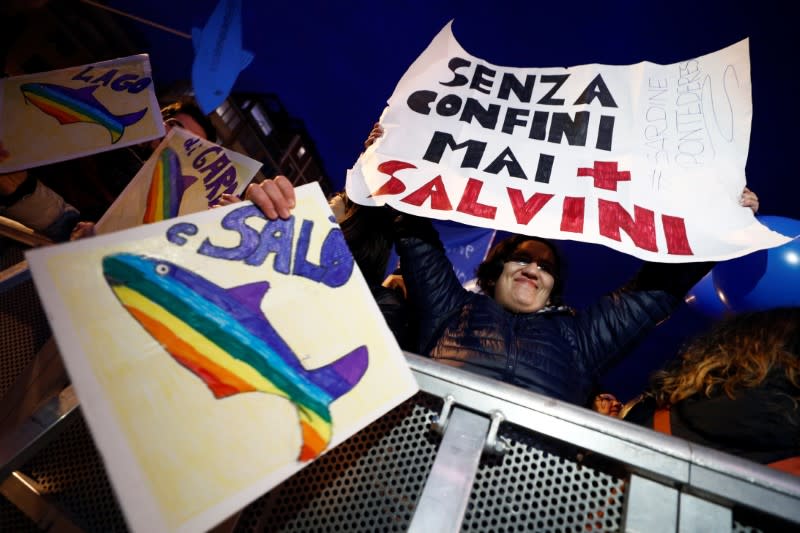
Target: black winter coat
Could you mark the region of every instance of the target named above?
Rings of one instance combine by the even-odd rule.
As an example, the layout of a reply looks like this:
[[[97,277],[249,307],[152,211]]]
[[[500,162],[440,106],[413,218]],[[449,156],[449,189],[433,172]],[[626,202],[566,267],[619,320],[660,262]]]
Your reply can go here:
[[[709,396],[698,394],[685,399],[670,407],[670,434],[713,448],[765,464],[800,455],[800,408],[795,400],[800,394],[800,390],[787,379],[783,367],[772,370],[765,380],[756,387],[736,389],[734,398],[729,398],[718,386]],[[652,428],[656,405],[652,397],[647,397],[632,408],[625,420]]]
[[[398,221],[396,244],[413,310],[419,320],[418,350],[420,354],[571,403],[585,405],[592,386],[600,374],[611,361],[627,352],[681,302],[681,297],[710,268],[710,264],[670,265],[648,264],[630,286],[602,298],[579,314],[565,308],[546,308],[536,313],[517,314],[506,310],[486,295],[472,293],[462,288],[435,232],[417,218],[411,223],[403,223],[404,214]]]

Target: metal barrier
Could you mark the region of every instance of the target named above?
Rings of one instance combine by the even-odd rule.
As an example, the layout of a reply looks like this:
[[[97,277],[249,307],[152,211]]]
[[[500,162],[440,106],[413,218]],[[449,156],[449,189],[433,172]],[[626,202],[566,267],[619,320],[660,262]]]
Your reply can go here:
[[[581,531],[740,531],[797,529],[800,522],[800,479],[729,455],[639,427],[407,353],[407,357],[422,391],[254,502],[226,524],[225,531]],[[125,523],[88,430],[79,415],[67,426],[62,415],[76,411],[68,390],[40,409],[31,422],[0,438],[0,470],[14,465],[16,472],[0,483],[0,531],[68,530],[87,531],[126,531]],[[28,327],[13,313],[0,316],[4,336],[9,329],[20,338],[41,335],[40,329]],[[3,292],[4,302],[19,297],[27,301],[29,318],[42,313],[24,281]],[[30,360],[30,347],[39,344],[26,338],[21,349],[2,352],[4,374],[20,366],[16,359]],[[11,464],[33,448],[37,435],[54,437],[19,466]]]

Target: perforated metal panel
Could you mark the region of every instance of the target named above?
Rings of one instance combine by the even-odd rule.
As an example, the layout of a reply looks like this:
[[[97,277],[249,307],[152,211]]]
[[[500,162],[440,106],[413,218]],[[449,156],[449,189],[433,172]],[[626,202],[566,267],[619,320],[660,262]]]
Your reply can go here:
[[[238,532],[280,531],[406,531],[421,491],[434,459],[436,443],[428,429],[441,404],[440,399],[421,393],[246,508],[239,520]],[[622,480],[589,466],[581,466],[574,460],[577,450],[522,429],[508,425],[501,428],[501,435],[512,440],[511,450],[500,460],[483,460],[477,474],[463,527],[463,531],[618,531],[622,507]]]
[[[0,293],[0,398],[2,398],[47,339],[51,336],[51,332],[34,287],[32,281],[28,280],[10,289]]]
[[[0,238],[0,270],[3,270],[16,264],[24,260],[24,251],[29,247],[10,239],[4,238]]]
[[[0,293],[0,401],[39,349],[50,335],[50,330],[31,280]],[[0,531],[10,531],[24,533],[38,530],[33,522],[4,497],[0,495]],[[8,268],[23,260],[25,247],[7,239],[0,239],[0,271]]]
[[[510,442],[512,448],[498,461],[482,461],[475,480],[462,530],[480,532],[540,531],[582,532],[595,531],[619,531],[622,512],[624,482],[619,478],[603,471],[609,467],[598,458],[587,458],[581,465],[578,461],[580,450],[518,427],[503,425],[499,434]]]
[[[239,520],[237,532],[285,531],[290,532],[315,531],[369,532],[376,531],[405,531],[409,524],[417,501],[434,460],[437,442],[429,430],[432,419],[441,407],[441,400],[421,393],[396,408],[246,508]]]
[[[406,531],[431,467],[439,441],[429,430],[433,416],[439,412],[442,400],[421,392],[247,507],[241,513],[236,532],[316,531]],[[501,459],[485,459],[478,470],[462,530],[467,531],[494,532],[529,531],[620,531],[625,475],[614,462],[590,455],[579,463],[576,458],[579,450],[526,429],[504,424],[499,433],[511,442],[511,450]],[[122,532],[127,529],[99,457],[83,420],[79,418],[56,439],[20,469],[41,484],[46,494],[74,517],[76,523],[87,531]],[[795,531],[795,526],[752,511],[735,512],[732,532]],[[0,531],[34,531],[32,523],[0,496]]]
[[[18,533],[35,533],[39,531],[35,523],[31,520],[4,497],[0,494],[0,531]]]
[[[101,459],[95,447],[82,417],[77,418],[52,442],[45,447],[23,466],[20,470],[38,482],[45,493],[73,516],[77,525],[89,531],[106,532],[123,532],[127,530],[120,508],[114,496]]]

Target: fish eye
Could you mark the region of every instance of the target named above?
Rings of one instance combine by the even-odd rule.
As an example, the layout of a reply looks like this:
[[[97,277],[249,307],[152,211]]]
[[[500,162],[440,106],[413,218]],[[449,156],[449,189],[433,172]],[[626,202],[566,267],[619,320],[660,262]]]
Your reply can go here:
[[[160,263],[156,265],[155,269],[156,273],[157,273],[161,275],[165,275],[169,272],[169,268],[166,264]]]

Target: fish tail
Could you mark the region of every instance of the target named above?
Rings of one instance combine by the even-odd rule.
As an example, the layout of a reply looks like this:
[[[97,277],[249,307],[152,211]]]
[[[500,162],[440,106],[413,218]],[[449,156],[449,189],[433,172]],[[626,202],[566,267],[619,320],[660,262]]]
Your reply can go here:
[[[322,453],[330,442],[332,433],[332,427],[330,422],[322,418],[318,414],[311,410],[298,406],[298,410],[302,440],[298,460],[304,462],[314,459]],[[331,416],[326,412],[329,421]]]
[[[306,373],[307,378],[330,396],[330,402],[334,401],[351,390],[358,384],[368,368],[368,348],[363,345],[324,367]],[[326,404],[322,410],[307,409],[302,405],[297,405],[302,436],[302,443],[298,460],[307,461],[315,458],[327,447],[331,439],[332,429],[330,413]]]
[[[123,126],[128,126],[137,122],[144,116],[147,111],[146,107],[138,111],[123,115],[118,115],[114,118]]]
[[[362,345],[328,365],[308,372],[307,378],[327,393],[335,400],[350,391],[360,381],[367,369],[369,360],[367,347]]]
[[[147,111],[147,107],[140,110],[132,113],[121,115],[112,115],[116,123],[110,126],[106,126],[110,133],[113,145],[120,139],[124,132],[126,127],[139,121]]]

